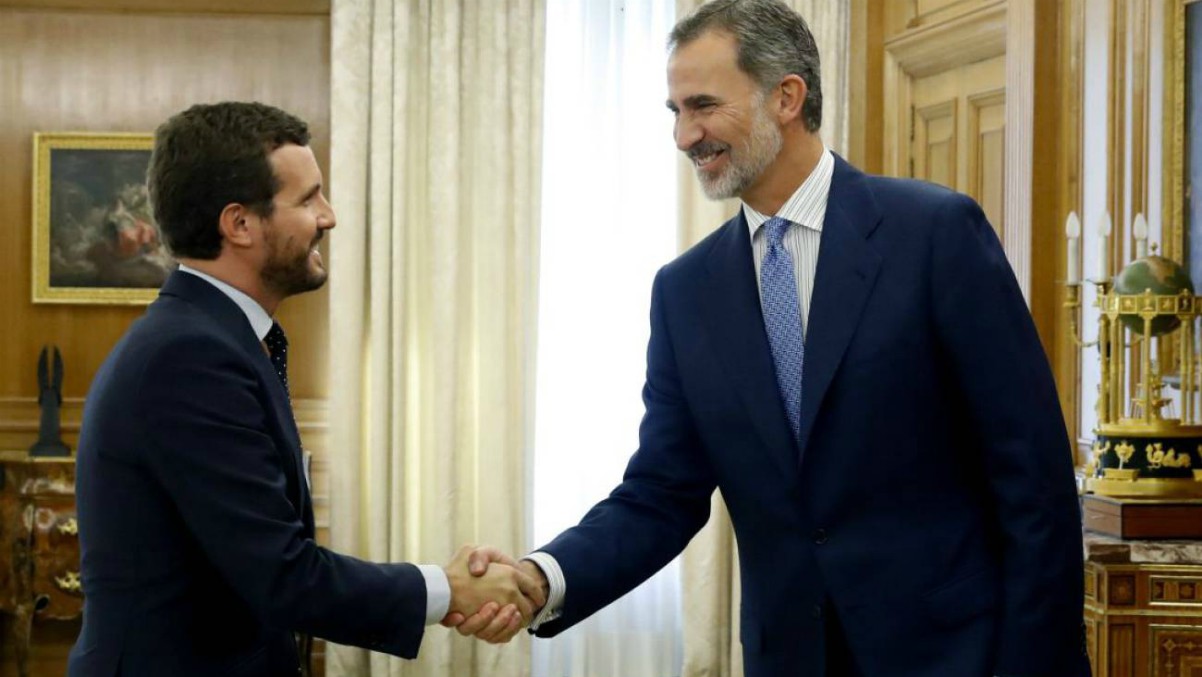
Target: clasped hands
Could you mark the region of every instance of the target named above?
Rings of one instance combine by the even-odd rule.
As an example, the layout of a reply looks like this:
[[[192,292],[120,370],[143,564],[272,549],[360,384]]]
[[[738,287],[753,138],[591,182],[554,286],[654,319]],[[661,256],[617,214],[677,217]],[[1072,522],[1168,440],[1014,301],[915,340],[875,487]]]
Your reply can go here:
[[[444,569],[451,589],[451,600],[448,613],[440,623],[449,628],[455,628],[462,636],[473,636],[494,644],[509,642],[522,628],[530,624],[546,603],[550,587],[540,568],[532,562],[524,560],[519,562],[492,547],[463,546]]]

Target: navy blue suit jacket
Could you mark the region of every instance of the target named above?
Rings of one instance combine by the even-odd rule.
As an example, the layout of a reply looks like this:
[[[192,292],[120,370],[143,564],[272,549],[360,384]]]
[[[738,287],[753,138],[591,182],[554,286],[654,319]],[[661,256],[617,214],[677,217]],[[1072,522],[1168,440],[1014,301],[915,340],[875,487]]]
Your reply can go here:
[[[800,441],[793,440],[779,396],[759,302],[748,228],[741,214],[660,271],[654,284],[640,444],[619,487],[572,528],[543,548],[563,567],[568,589],[561,618],[538,629],[539,636],[555,635],[627,592],[675,557],[707,519],[711,492],[720,488],[736,530],[742,574],[741,636],[747,677],[823,676],[824,615],[833,603],[861,671],[872,676],[982,677],[997,674],[1072,677],[1089,674],[1082,641],[1083,571],[1080,524],[1071,455],[1053,380],[1023,297],[994,232],[973,200],[934,185],[865,175],[836,157],[806,333]]]
[[[86,401],[77,461],[77,494],[85,600],[83,630],[69,658],[70,676],[296,675],[299,664],[292,632],[297,631],[410,658],[416,655],[424,628],[426,589],[421,573],[410,564],[373,564],[331,552],[315,544],[312,506],[302,470],[300,441],[286,394],[244,313],[226,295],[199,277],[177,271],[168,278],[158,299],[119,342],[96,375]]]

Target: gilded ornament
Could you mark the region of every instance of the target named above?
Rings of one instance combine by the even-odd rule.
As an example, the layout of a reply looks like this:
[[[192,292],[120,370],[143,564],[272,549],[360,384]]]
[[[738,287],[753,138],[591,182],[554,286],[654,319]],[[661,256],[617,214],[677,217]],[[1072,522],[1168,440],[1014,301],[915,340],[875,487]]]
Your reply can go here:
[[[1178,455],[1172,447],[1166,451],[1162,450],[1162,443],[1155,443],[1147,446],[1145,450],[1147,457],[1148,467],[1152,469],[1167,468],[1189,468],[1191,465],[1191,459],[1188,454]]]
[[[1125,440],[1115,447],[1115,451],[1120,461],[1120,468],[1129,463],[1135,452],[1135,447]]]

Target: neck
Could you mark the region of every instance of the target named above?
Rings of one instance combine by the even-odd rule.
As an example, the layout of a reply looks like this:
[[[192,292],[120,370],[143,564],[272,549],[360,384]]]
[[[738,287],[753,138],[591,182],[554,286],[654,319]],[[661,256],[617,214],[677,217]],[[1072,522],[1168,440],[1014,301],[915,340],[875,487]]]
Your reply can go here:
[[[267,290],[258,274],[245,266],[241,266],[226,256],[220,256],[216,259],[210,260],[187,258],[178,258],[179,263],[218,279],[246,294],[260,305],[270,316],[274,316],[282,299]]]
[[[824,147],[818,135],[807,131],[793,134],[785,132],[781,151],[773,161],[761,174],[754,184],[740,196],[743,201],[758,212],[769,216],[774,216],[812,173],[821,157]]]

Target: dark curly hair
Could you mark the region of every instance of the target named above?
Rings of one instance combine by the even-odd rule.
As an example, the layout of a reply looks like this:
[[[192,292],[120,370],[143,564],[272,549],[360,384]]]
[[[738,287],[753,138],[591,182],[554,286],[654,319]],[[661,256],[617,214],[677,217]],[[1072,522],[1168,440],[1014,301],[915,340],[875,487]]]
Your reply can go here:
[[[214,104],[195,105],[169,119],[157,128],[148,171],[147,183],[154,216],[167,245],[175,256],[211,260],[219,255],[222,245],[217,221],[223,209],[231,203],[239,203],[261,216],[271,216],[274,197],[280,186],[267,157],[271,152],[285,144],[309,145],[310,133],[304,121],[277,108],[259,103],[225,102]]]

